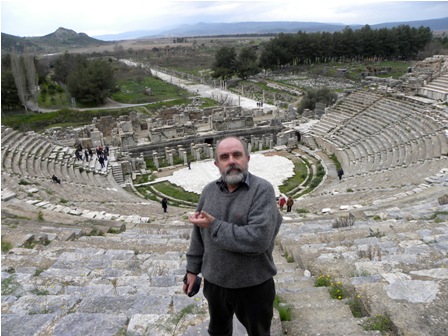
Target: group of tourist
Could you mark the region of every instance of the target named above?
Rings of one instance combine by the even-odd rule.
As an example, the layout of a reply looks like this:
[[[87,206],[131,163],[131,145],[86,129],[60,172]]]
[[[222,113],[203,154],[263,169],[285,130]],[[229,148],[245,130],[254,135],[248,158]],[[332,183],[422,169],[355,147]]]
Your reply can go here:
[[[294,201],[292,197],[290,196],[286,197],[285,195],[281,194],[279,198],[278,203],[279,206],[281,211],[283,211],[285,204],[287,208],[287,212],[291,212]]]
[[[94,155],[92,149],[89,147],[83,150],[82,144],[78,144],[75,152],[75,156],[78,161],[83,161],[84,159],[87,163],[88,162],[92,160]],[[96,155],[101,166],[101,168],[105,168],[105,160],[106,162],[109,155],[109,146],[105,146],[103,150],[102,146],[98,146],[97,148],[96,146]]]

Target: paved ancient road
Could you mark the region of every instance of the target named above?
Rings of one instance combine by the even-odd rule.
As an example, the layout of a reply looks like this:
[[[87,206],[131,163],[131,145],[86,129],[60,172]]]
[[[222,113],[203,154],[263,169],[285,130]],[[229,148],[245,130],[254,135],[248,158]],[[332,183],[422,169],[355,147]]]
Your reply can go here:
[[[213,88],[207,85],[201,84],[194,84],[185,80],[181,79],[159,71],[155,69],[151,69],[152,74],[157,77],[167,82],[171,83],[191,92],[197,94],[202,97],[213,99],[219,101],[226,98],[232,102],[232,105],[236,105],[241,106],[248,109],[257,108],[257,101],[249,98],[238,95],[234,93],[217,88]],[[266,112],[277,108],[274,105],[266,104],[266,102],[263,106],[263,110]]]

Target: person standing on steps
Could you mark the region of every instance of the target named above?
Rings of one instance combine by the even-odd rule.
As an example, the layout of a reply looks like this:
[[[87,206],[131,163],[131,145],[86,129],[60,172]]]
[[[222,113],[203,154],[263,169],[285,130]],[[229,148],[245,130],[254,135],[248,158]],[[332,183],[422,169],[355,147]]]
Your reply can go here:
[[[161,202],[163,210],[164,210],[164,213],[168,212],[167,211],[168,203],[168,199],[165,197],[163,197]]]
[[[286,198],[285,196],[281,194],[280,196],[279,203],[280,211],[283,211],[284,206],[286,202]]]
[[[189,216],[189,220],[193,225],[190,244],[187,254],[187,271],[183,287],[184,294],[191,293],[200,272],[204,279],[203,293],[208,302],[210,318],[208,329],[209,335],[232,335],[233,318],[234,314],[246,329],[249,336],[270,335],[270,328],[273,315],[273,304],[275,296],[275,286],[273,278],[277,271],[273,258],[274,241],[283,219],[277,207],[274,189],[269,182],[248,172],[248,164],[250,157],[242,141],[235,137],[226,137],[218,142],[215,154],[215,164],[222,175],[219,179],[208,184],[203,190],[195,213]]]
[[[293,204],[294,204],[294,201],[292,197],[290,196],[288,196],[288,198],[286,202],[287,210],[287,212],[291,212]]]

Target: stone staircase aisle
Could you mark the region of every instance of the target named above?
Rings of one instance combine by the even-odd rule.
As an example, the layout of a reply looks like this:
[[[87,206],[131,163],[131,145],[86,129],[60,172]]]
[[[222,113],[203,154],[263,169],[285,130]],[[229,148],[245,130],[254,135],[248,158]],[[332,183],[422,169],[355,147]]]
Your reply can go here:
[[[359,319],[354,318],[348,305],[343,302],[331,298],[327,287],[314,287],[314,277],[304,275],[305,271],[299,266],[297,262],[287,262],[287,256],[280,246],[276,246],[274,257],[277,266],[278,272],[275,278],[277,294],[280,298],[282,306],[290,307],[291,316],[291,320],[282,322],[282,335],[297,336],[314,336],[318,335],[331,336],[341,336],[348,335],[352,336],[371,335],[378,335],[378,333],[370,331],[364,331],[362,327],[359,323]]]

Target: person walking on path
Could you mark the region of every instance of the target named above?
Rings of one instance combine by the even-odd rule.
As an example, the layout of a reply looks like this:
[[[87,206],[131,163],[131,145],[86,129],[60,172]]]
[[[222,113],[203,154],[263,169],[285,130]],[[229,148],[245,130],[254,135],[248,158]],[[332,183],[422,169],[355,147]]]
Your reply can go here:
[[[342,168],[341,168],[337,171],[337,175],[338,175],[340,182],[342,179],[343,174],[344,176],[344,172]]]
[[[288,198],[286,202],[287,210],[287,212],[291,212],[293,204],[294,204],[294,201],[292,197],[290,196],[288,196]]]
[[[168,199],[165,197],[163,197],[161,202],[163,210],[164,210],[164,213],[168,212],[167,211],[168,203]]]
[[[104,159],[103,155],[100,155],[98,159],[99,162],[101,166],[101,168],[104,168],[105,166]]]
[[[275,296],[275,286],[273,278],[277,271],[273,258],[274,241],[283,219],[276,205],[274,188],[269,182],[248,172],[248,164],[250,157],[242,141],[235,137],[227,137],[218,142],[215,154],[215,164],[222,175],[219,179],[208,184],[203,190],[195,213],[188,217],[193,226],[187,257],[186,277],[183,287],[184,294],[191,293],[200,272],[204,279],[203,293],[208,302],[210,318],[208,329],[209,335],[232,335],[232,324],[234,314],[246,329],[249,336],[270,335],[270,328],[273,315],[273,303]]]

